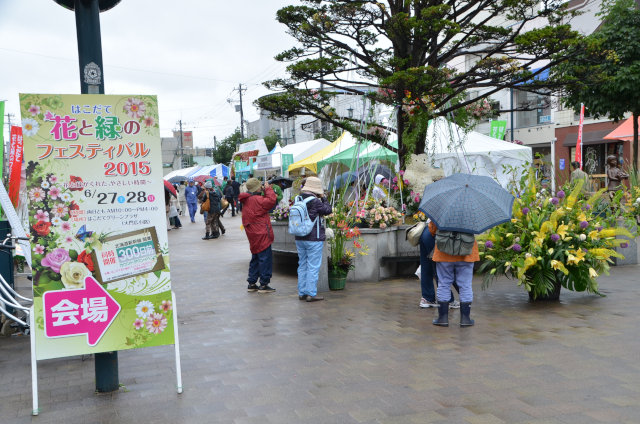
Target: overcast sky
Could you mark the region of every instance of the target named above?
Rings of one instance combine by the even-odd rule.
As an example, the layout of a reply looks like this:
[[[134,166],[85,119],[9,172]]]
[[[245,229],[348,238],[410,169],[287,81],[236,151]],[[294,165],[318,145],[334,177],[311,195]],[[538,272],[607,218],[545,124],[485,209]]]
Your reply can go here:
[[[219,140],[231,134],[240,124],[239,114],[226,99],[238,100],[238,93],[233,91],[241,82],[247,89],[243,96],[245,119],[251,121],[259,117],[252,101],[269,92],[260,84],[265,80],[283,76],[284,65],[272,59],[276,54],[294,45],[294,40],[285,33],[285,27],[275,20],[276,11],[283,6],[294,4],[296,0],[122,0],[118,5],[100,14],[105,86],[105,94],[152,94],[158,96],[161,136],[170,136],[181,118],[184,130],[193,130],[195,146],[211,147],[215,135]],[[19,119],[18,93],[80,94],[80,86],[75,19],[75,14],[51,0],[0,0],[0,100],[6,100],[5,113],[11,113],[13,124]],[[5,141],[9,131],[5,126]]]

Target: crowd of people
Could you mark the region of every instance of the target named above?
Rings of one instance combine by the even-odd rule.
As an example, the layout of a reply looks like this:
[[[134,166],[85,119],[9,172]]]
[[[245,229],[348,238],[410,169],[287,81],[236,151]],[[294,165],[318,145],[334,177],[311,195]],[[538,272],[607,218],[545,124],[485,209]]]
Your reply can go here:
[[[247,292],[272,293],[277,290],[270,285],[273,268],[272,245],[274,237],[270,213],[282,198],[284,186],[277,183],[264,182],[252,176],[241,184],[233,177],[225,177],[219,186],[213,179],[200,183],[190,179],[185,185],[176,186],[177,197],[167,196],[167,217],[173,229],[182,227],[179,217],[187,211],[193,224],[199,209],[205,221],[205,233],[203,240],[215,239],[225,234],[225,228],[220,218],[230,209],[232,218],[241,213],[244,231],[248,240],[251,254],[247,279]],[[471,282],[474,262],[478,260],[477,242],[470,255],[455,256],[440,252],[435,243],[437,227],[431,222],[423,232],[419,242],[421,270],[420,276],[422,296],[419,304],[421,308],[438,308],[438,317],[433,321],[433,325],[448,326],[448,308],[460,308],[460,326],[470,326],[475,323],[470,317],[470,307],[473,297]],[[323,246],[326,239],[325,223],[321,218],[332,213],[332,208],[320,179],[315,176],[303,179],[300,189],[300,196],[305,202],[309,217],[316,225],[315,229],[305,236],[296,236],[295,241],[298,254],[298,296],[301,301],[314,302],[323,300],[317,288],[322,259]],[[459,302],[454,299],[452,287],[456,289],[460,298]],[[354,190],[353,183],[348,189]]]

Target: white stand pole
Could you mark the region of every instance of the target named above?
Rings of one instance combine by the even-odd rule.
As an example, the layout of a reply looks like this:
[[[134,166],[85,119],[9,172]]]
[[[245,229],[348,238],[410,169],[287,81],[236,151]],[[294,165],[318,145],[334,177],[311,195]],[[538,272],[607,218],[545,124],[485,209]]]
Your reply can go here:
[[[39,416],[38,397],[38,390],[37,367],[36,350],[35,331],[34,306],[31,306],[30,311],[29,317],[30,333],[31,357],[32,379],[32,416]]]
[[[181,372],[181,367],[179,343],[178,324],[177,304],[175,294],[172,290],[173,321],[174,325],[175,351],[176,370],[177,386],[177,393],[180,394],[183,392]]]

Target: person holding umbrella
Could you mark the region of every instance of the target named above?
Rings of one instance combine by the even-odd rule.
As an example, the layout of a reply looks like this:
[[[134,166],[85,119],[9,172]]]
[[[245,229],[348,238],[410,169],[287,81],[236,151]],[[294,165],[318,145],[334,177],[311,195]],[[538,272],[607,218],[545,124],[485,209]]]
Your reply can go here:
[[[470,318],[470,306],[473,300],[472,280],[473,274],[473,263],[479,260],[478,246],[473,236],[511,219],[514,197],[490,177],[467,174],[455,174],[426,186],[419,207],[431,220],[429,224],[429,231],[436,239],[433,256],[439,281],[436,296],[438,303],[438,318],[433,321],[433,325],[448,326],[448,312],[451,295],[451,285],[456,281],[459,287],[460,305],[460,325],[464,327],[474,325],[474,320]]]

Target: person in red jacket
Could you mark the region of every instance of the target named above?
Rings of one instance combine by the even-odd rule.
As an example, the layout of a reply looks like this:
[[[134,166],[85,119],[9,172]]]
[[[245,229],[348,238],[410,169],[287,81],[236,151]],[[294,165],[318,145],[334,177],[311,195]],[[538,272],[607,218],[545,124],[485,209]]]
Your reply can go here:
[[[239,194],[239,200],[242,204],[242,223],[248,239],[252,255],[247,279],[249,292],[271,293],[276,291],[269,284],[272,274],[272,252],[271,245],[274,239],[274,235],[270,220],[269,212],[274,206],[276,202],[276,194],[268,183],[262,184],[257,178],[251,178],[246,182],[247,192]],[[261,286],[256,285],[259,277]]]

